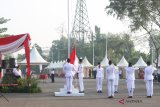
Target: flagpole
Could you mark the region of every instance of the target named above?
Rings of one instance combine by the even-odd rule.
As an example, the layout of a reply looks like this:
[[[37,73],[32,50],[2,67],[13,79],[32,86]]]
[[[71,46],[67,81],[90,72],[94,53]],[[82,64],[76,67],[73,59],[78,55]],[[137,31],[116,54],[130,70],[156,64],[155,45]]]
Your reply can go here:
[[[92,42],[93,51],[92,49],[93,53],[93,63],[92,61],[94,67],[94,36],[92,32],[92,40],[93,44]]]
[[[70,40],[69,27],[69,0],[67,0],[67,11],[68,15],[67,13],[68,19],[68,59],[70,56]]]

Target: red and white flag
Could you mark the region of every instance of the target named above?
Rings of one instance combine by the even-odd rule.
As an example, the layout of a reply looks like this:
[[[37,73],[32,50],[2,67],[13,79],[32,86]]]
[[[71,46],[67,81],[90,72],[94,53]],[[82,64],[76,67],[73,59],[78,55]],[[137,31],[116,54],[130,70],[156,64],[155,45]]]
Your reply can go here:
[[[78,70],[78,64],[79,66],[78,59],[76,52],[76,48],[74,47],[70,55],[70,63],[74,65],[73,77],[77,72]]]

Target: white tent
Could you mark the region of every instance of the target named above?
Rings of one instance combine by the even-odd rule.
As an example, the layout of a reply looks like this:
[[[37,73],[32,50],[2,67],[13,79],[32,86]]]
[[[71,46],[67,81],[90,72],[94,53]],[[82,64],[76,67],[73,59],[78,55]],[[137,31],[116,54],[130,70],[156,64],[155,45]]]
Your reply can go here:
[[[40,73],[42,69],[42,65],[47,65],[48,63],[48,62],[44,60],[37,50],[35,46],[34,46],[30,53],[30,64],[33,65],[39,65],[40,71]],[[19,64],[24,65],[28,64],[27,63],[25,58],[23,61],[19,62]]]
[[[140,56],[139,60],[137,62],[134,66],[136,67],[143,68],[147,66],[147,65],[144,61],[142,57]]]
[[[49,64],[46,68],[47,69],[53,69],[54,67],[54,63],[52,62],[50,63]]]
[[[123,56],[117,65],[119,67],[124,67],[128,66],[128,63],[124,57],[125,56]]]
[[[84,67],[83,74],[84,72],[84,77],[89,77],[89,69],[90,69],[94,67],[88,60],[86,56],[85,56],[82,62],[82,63]]]
[[[55,67],[60,69],[63,68],[64,61],[63,63],[63,61],[59,61],[58,63],[57,61],[57,66]]]
[[[48,64],[48,62],[44,60],[37,50],[35,46],[34,46],[30,53],[30,63],[33,65],[37,65],[41,64],[46,65]],[[21,64],[26,64],[26,59],[24,59],[24,60],[19,63]]]
[[[92,67],[94,66],[90,63],[86,57],[85,55],[85,58],[84,58],[82,63],[84,67]]]
[[[102,67],[106,67],[108,65],[108,61],[107,54],[103,60],[102,59],[101,65]]]

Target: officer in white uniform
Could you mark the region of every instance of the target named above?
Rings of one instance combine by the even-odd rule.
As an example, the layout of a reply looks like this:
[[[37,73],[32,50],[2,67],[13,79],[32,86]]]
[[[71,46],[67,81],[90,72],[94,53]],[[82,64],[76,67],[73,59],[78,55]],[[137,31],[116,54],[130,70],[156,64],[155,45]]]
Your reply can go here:
[[[151,98],[153,94],[153,75],[152,75],[154,71],[153,67],[150,65],[150,62],[147,62],[147,66],[144,71],[144,80],[146,84],[147,96],[147,98]]]
[[[15,76],[17,79],[22,78],[22,73],[19,66],[20,65],[16,66],[16,69],[13,69],[13,72]]]
[[[84,75],[83,72],[83,68],[82,59],[79,59],[79,64],[78,71],[79,85],[79,93],[84,93],[84,88],[83,79]]]
[[[96,76],[96,83],[97,89],[97,93],[102,93],[102,87],[104,76],[104,70],[101,66],[100,62],[98,62],[98,66],[96,68],[92,69],[97,71]]]
[[[115,66],[115,77],[114,86],[115,92],[113,93],[118,93],[118,89],[119,81],[119,77],[120,73],[118,68],[119,67]]]
[[[72,64],[70,64],[70,60],[68,57],[67,61],[68,62],[64,64],[63,68],[64,74],[65,72],[66,82],[67,90],[67,94],[71,94],[72,92],[72,88],[73,74],[73,69],[74,69]]]
[[[135,86],[135,69],[133,68],[131,63],[129,63],[129,67],[127,67],[125,68],[126,72],[126,79],[128,91],[128,98],[132,98],[133,96],[133,94]]]
[[[109,62],[109,66],[106,67],[106,75],[108,86],[108,98],[113,98],[114,96],[114,88],[115,74],[115,68],[112,64],[112,63],[111,59]]]

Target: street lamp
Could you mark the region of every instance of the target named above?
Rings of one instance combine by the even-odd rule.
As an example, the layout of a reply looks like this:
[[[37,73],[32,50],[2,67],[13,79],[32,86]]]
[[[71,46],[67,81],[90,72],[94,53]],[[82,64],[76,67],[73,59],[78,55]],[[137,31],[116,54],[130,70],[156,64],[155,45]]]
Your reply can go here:
[[[92,33],[91,33],[92,35],[92,41],[93,53],[92,51],[93,55],[93,63],[92,61],[94,67],[94,38],[95,38],[92,31]]]
[[[69,27],[69,0],[67,0],[67,10],[68,16],[67,14],[68,18],[68,58],[70,55],[70,40]]]
[[[52,63],[53,61],[53,42],[52,45],[52,49],[51,47],[52,53]]]

